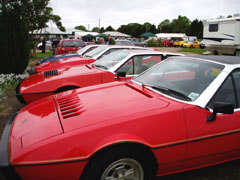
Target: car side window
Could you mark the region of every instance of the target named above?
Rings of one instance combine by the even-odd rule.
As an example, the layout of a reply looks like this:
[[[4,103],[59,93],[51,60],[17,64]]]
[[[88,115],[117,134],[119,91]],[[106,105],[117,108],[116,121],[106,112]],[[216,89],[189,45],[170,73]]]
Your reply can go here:
[[[131,59],[129,60],[120,67],[117,71],[118,72],[126,72],[126,75],[133,75],[134,71],[133,70],[133,59]]]
[[[226,102],[234,104],[234,107],[237,108],[238,106],[236,101],[236,97],[234,89],[233,81],[233,77],[232,75],[228,77],[220,88],[213,97],[210,101],[207,106],[211,108],[212,110],[214,102]]]
[[[113,48],[108,50],[97,59],[100,59],[105,56],[115,51],[120,50],[124,50],[125,48]],[[126,48],[126,49],[127,49],[128,48]]]
[[[139,74],[156,64],[160,62],[162,60],[162,56],[161,55],[159,56],[150,55],[148,56],[135,56],[127,62],[116,71],[121,72],[126,72],[126,75],[130,75]]]
[[[240,105],[240,70],[236,71],[233,72],[233,77],[236,89],[237,102],[238,108]]]

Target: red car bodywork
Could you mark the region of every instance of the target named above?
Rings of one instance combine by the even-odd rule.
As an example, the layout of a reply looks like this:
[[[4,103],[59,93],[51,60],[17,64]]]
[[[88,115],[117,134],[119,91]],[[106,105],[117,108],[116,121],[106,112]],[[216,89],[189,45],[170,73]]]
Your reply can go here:
[[[116,79],[117,75],[107,71],[105,71],[90,65],[84,65],[86,66],[71,67],[65,69],[57,70],[57,74],[50,76],[46,76],[46,72],[37,73],[32,75],[23,81],[20,86],[20,92],[25,92],[20,94],[21,96],[27,104],[32,102],[40,98],[56,93],[59,88],[68,86],[77,87],[82,87],[94,85],[104,83],[110,82],[118,80],[126,80],[134,77],[135,76],[127,77],[121,77],[120,79]]]
[[[174,41],[166,39],[162,42],[162,44],[163,46],[168,47],[173,47],[174,45]]]
[[[0,166],[18,174],[23,180],[48,180],[53,179],[68,180],[88,180],[88,177],[81,176],[88,172],[95,173],[96,168],[90,166],[102,157],[108,158],[115,155],[124,150],[134,153],[142,152],[142,156],[147,158],[154,173],[159,176],[193,169],[216,164],[240,158],[240,123],[239,118],[240,114],[238,102],[235,106],[227,101],[222,108],[227,107],[231,109],[226,111],[220,108],[220,106],[212,107],[211,102],[215,104],[218,100],[211,98],[218,96],[219,90],[228,90],[230,86],[223,87],[226,81],[234,84],[235,80],[240,78],[240,58],[211,57],[212,59],[203,58],[183,57],[172,60],[175,64],[188,63],[185,67],[187,71],[179,71],[179,66],[168,71],[177,73],[164,74],[158,71],[167,60],[157,65],[153,68],[134,79],[126,82],[116,82],[72,90],[44,98],[24,107],[19,113],[12,117],[5,129],[1,143],[1,158],[8,158],[4,160],[0,158]],[[182,93],[176,93],[181,96],[172,96],[159,86],[151,86],[142,82],[156,82],[174,82],[177,88],[176,82],[190,82],[189,80],[198,81],[191,78],[206,77],[208,81],[209,75],[214,79],[205,83],[210,85],[198,93],[202,94],[197,98],[191,95],[193,101],[184,100],[175,97],[182,97]],[[128,158],[129,154],[119,157],[115,160]],[[189,66],[194,60],[199,62],[194,64],[193,69]],[[213,68],[217,68],[209,74],[205,71]],[[195,86],[191,85],[190,89],[185,86],[182,90],[189,90]],[[212,63],[211,60],[219,59],[218,63]],[[229,94],[222,91],[224,96],[229,98]],[[202,71],[194,65],[201,65]],[[238,101],[237,96],[233,96],[234,101]],[[236,86],[234,88],[232,94],[236,93]],[[165,91],[156,91],[157,87]],[[195,72],[202,72],[201,76]],[[214,115],[214,119],[208,120]],[[239,62],[236,66],[232,65]],[[146,75],[149,71],[150,76]]]
[[[133,46],[121,46],[117,45],[109,46],[104,45],[101,47],[105,48],[101,51],[97,53],[99,54],[95,54],[94,58],[82,57],[72,57],[62,58],[55,61],[48,62],[35,66],[34,71],[35,72],[40,72],[49,71],[61,68],[65,68],[78,65],[83,65],[90,64],[94,62],[104,56],[114,51],[127,49],[142,50],[149,50],[160,51],[157,49],[145,48]]]
[[[41,72],[48,71],[61,68],[65,68],[79,65],[83,65],[90,64],[96,61],[96,60],[91,58],[85,57],[65,57],[67,58],[62,58],[55,61],[52,61],[40,64],[41,65],[37,65],[34,69],[34,72]]]
[[[57,55],[59,54],[72,53],[87,45],[81,40],[79,39],[63,39],[65,40],[61,40],[59,44],[58,43],[58,47],[55,50],[55,54]]]
[[[60,92],[71,89],[105,83],[116,81],[125,81],[134,77],[138,74],[146,70],[160,61],[169,56],[176,56],[181,54],[170,53],[151,51],[141,51],[133,53],[126,50],[127,56],[123,59],[127,58],[127,60],[123,62],[122,61],[118,62],[112,66],[113,68],[120,65],[123,63],[128,67],[133,67],[132,58],[139,57],[137,61],[140,62],[142,69],[139,69],[136,73],[130,74],[125,77],[121,77],[117,78],[116,70],[106,70],[98,68],[93,65],[78,66],[72,67],[66,67],[62,69],[57,69],[50,71],[42,72],[34,74],[29,77],[25,79],[17,86],[16,90],[16,94],[20,102],[26,103],[30,103],[40,98]],[[121,53],[121,51],[118,51],[105,57],[113,56],[115,60],[115,53]],[[146,57],[141,59],[144,55]],[[118,69],[122,68],[120,66]]]
[[[128,83],[114,83],[65,92],[54,96],[42,99],[24,107],[15,118],[9,141],[10,153],[10,162],[16,172],[25,180],[57,179],[62,180],[69,179],[74,180],[78,180],[87,164],[93,155],[100,151],[115,145],[134,144],[138,147],[147,147],[154,156],[154,161],[158,164],[157,175],[163,175],[201,167],[206,165],[210,165],[229,160],[237,159],[236,155],[240,155],[240,144],[235,143],[240,137],[239,133],[232,134],[240,124],[239,119],[229,119],[228,115],[223,115],[213,124],[206,124],[206,118],[212,114],[209,111],[200,107],[179,102],[163,96],[153,91],[147,89],[143,89],[141,85],[130,82]],[[234,116],[240,116],[238,111]],[[227,133],[231,135],[227,136],[221,136]]]

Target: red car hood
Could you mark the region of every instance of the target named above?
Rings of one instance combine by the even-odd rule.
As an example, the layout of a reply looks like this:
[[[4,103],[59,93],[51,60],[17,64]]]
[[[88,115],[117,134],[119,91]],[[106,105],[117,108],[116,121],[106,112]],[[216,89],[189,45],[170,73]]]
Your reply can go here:
[[[55,70],[55,73],[50,75],[45,75],[49,73],[45,72],[42,72],[34,74],[23,80],[20,87],[20,92],[23,93],[42,92],[43,90],[44,89],[39,87],[44,83],[50,83],[54,81],[55,80],[60,81],[60,80],[64,81],[64,79],[71,78],[80,78],[81,75],[85,80],[86,78],[86,77],[92,74],[95,74],[101,76],[101,74],[103,71],[97,68],[95,68],[91,66],[78,66],[74,67],[68,68],[63,69]],[[49,87],[51,86],[49,85],[48,85]]]
[[[75,90],[70,91],[59,94],[54,97],[61,121],[65,132],[71,131],[77,129],[101,123],[101,122],[112,121],[115,119],[122,117],[121,119],[128,119],[125,117],[131,117],[139,113],[148,111],[152,110],[156,108],[163,108],[168,106],[169,102],[162,100],[154,98],[145,92],[142,92],[142,88],[137,85],[131,85],[124,83],[112,83],[109,85],[94,87],[94,86],[86,88]]]
[[[64,78],[73,77],[77,76],[86,75],[86,76],[91,74],[102,73],[103,71],[97,68],[95,68],[91,66],[84,65],[84,66],[69,67],[67,68],[57,70],[58,72],[58,74],[57,75],[49,76],[44,78],[45,81],[48,81],[52,79],[60,79]]]
[[[10,134],[9,138],[10,156],[12,160],[19,156],[22,152],[22,148],[23,149],[37,143],[58,135],[62,134],[63,132],[56,110],[54,102],[52,97],[48,97],[39,100],[24,107],[18,114],[15,118]]]
[[[91,58],[85,57],[79,56],[81,57],[77,57],[63,58],[56,61],[51,61],[44,63],[38,65],[34,68],[36,72],[47,71],[48,71],[52,70],[66,67],[70,67],[74,65],[82,65],[89,64],[95,61]]]

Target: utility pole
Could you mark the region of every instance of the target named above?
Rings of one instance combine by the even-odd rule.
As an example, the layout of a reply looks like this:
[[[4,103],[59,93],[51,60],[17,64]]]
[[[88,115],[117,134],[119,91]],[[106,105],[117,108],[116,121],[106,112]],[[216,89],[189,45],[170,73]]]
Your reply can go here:
[[[100,28],[100,18],[99,20],[99,30]]]

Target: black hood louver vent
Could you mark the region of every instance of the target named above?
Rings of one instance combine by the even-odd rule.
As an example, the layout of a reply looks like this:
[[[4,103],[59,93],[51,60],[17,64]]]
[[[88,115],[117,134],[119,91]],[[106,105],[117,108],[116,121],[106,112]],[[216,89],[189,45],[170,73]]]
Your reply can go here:
[[[44,72],[44,77],[48,77],[51,76],[59,74],[58,73],[58,71],[56,70],[50,70],[52,71],[48,71]]]
[[[72,117],[77,116],[83,113],[86,110],[84,110],[79,98],[76,94],[75,95],[71,95],[66,97],[62,97],[57,100],[59,105],[61,114],[64,120],[65,119]]]

